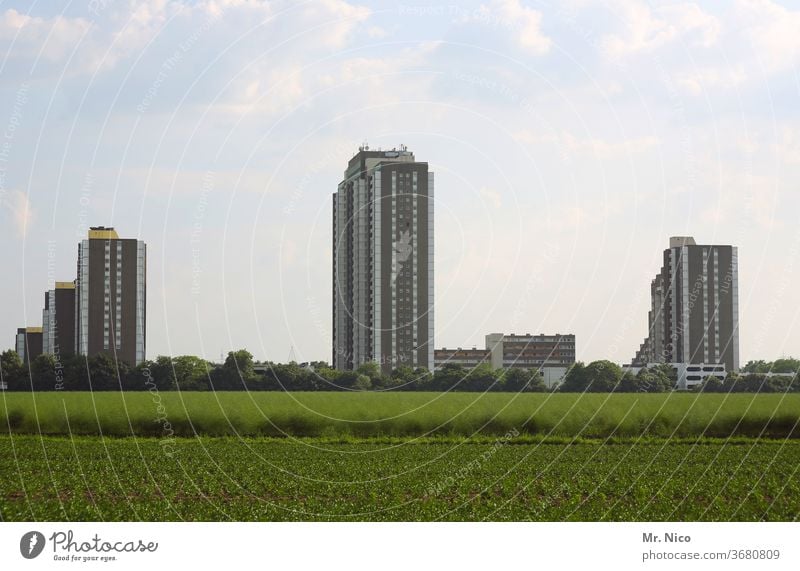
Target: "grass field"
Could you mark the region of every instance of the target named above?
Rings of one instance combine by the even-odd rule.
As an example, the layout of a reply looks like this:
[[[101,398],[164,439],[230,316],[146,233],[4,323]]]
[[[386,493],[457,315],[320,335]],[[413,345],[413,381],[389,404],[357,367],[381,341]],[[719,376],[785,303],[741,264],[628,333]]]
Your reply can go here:
[[[161,439],[77,437],[0,436],[0,514],[3,520],[532,520],[635,520],[724,521],[796,520],[800,511],[800,441],[726,440],[699,439],[696,443],[663,440],[624,444],[583,441],[576,443],[520,443],[513,441],[460,441],[451,438],[425,439],[400,444],[378,439],[340,443],[317,439],[179,438],[171,455],[165,455]]]
[[[0,432],[59,435],[164,436],[223,435],[321,437],[410,437],[444,435],[502,435],[513,429],[521,434],[592,438],[653,436],[666,438],[743,436],[767,438],[800,437],[800,395],[796,394],[612,394],[404,393],[224,393],[178,392],[146,393],[66,393],[4,393],[0,398]]]

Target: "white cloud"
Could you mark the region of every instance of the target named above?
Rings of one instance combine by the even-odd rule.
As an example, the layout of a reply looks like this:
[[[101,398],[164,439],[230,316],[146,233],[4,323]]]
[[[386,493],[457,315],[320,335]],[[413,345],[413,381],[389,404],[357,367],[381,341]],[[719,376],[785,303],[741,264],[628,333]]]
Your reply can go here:
[[[296,65],[284,65],[276,67],[270,62],[266,62],[262,65],[258,65],[240,81],[233,84],[231,91],[233,95],[223,103],[215,105],[215,111],[230,113],[237,115],[245,113],[258,112],[273,114],[290,110],[296,107],[308,94],[303,82],[309,80],[309,76],[303,74],[303,69]]]
[[[61,16],[49,19],[29,16],[12,9],[7,10],[0,18],[0,42],[14,58],[32,59],[41,56],[53,63],[65,63],[78,45],[78,51],[71,63],[73,73],[92,73],[114,69],[123,61],[140,55],[144,49],[148,49],[173,22],[190,25],[190,30],[206,30],[218,22],[225,21],[240,32],[276,16],[261,33],[266,35],[270,29],[301,31],[315,27],[315,31],[304,40],[306,47],[301,50],[307,53],[321,46],[328,48],[340,48],[347,44],[358,25],[368,19],[371,10],[339,0],[322,0],[306,4],[303,8],[296,8],[289,4],[278,14],[271,3],[249,0],[210,0],[196,4],[172,0],[129,0],[129,2],[110,3],[97,13],[97,20],[93,22],[82,18],[68,18]],[[375,26],[371,34],[378,34],[380,29]],[[230,37],[226,37],[226,48],[231,41]],[[167,38],[176,36],[167,34]]]
[[[738,4],[738,15],[744,33],[751,41],[762,64],[772,71],[783,69],[800,64],[800,11],[791,11],[769,0],[740,0]]]
[[[563,131],[554,134],[538,135],[528,131],[518,131],[514,136],[517,141],[524,144],[555,146],[559,152],[571,155],[578,154],[587,154],[603,159],[617,158],[645,152],[658,145],[660,141],[657,137],[650,136],[614,141],[593,137],[579,137],[568,131]]]
[[[243,113],[271,115],[288,112],[323,90],[350,83],[359,85],[357,90],[348,92],[347,99],[351,103],[357,99],[365,103],[384,104],[416,96],[430,78],[413,83],[406,82],[394,83],[390,89],[386,85],[392,81],[392,76],[384,76],[381,72],[390,68],[394,74],[421,65],[439,46],[439,42],[422,42],[411,47],[397,51],[386,57],[374,57],[352,56],[344,59],[328,60],[320,64],[298,54],[292,61],[285,62],[278,66],[272,60],[263,60],[252,66],[229,86],[231,95],[215,105],[215,112],[239,115]]]
[[[50,19],[35,17],[20,13],[13,9],[7,9],[0,20],[0,41],[7,51],[12,57],[21,51],[33,58],[41,57],[49,61],[59,61],[67,57],[91,27],[91,22],[81,18],[68,18],[60,16]]]
[[[523,6],[519,0],[493,0],[489,3],[481,5],[472,16],[465,18],[465,21],[475,21],[502,26],[511,29],[514,33],[514,39],[518,46],[524,50],[537,55],[547,53],[553,41],[543,33],[541,29],[542,14],[536,10]]]
[[[369,18],[371,12],[368,8],[350,4],[342,0],[318,0],[308,4],[304,11],[306,25],[317,25],[324,21],[324,27],[314,34],[316,38],[331,47],[340,48],[344,46],[357,26]]]
[[[718,19],[700,8],[697,4],[689,3],[684,3],[661,7],[658,12],[663,18],[676,28],[678,34],[692,33],[693,37],[691,41],[692,46],[712,47],[717,41],[721,31],[721,25]]]
[[[691,95],[699,95],[710,89],[730,89],[735,88],[747,81],[749,76],[742,65],[738,65],[733,68],[716,68],[710,67],[684,72],[677,73],[675,76],[675,83],[682,91]]]
[[[652,8],[644,2],[627,0],[614,2],[614,13],[619,15],[624,25],[624,32],[620,34],[607,34],[602,41],[603,50],[610,57],[616,59],[649,52],[666,45],[680,38],[694,46],[709,47],[715,44],[720,34],[721,24],[717,18],[701,9],[698,5],[691,3],[682,3]]]

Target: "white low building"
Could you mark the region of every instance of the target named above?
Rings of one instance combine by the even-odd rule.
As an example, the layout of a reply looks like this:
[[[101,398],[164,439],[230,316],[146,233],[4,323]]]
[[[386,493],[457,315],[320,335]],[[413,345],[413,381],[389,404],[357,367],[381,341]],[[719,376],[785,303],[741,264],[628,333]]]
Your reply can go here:
[[[727,374],[725,363],[648,363],[647,368],[654,367],[665,364],[672,368],[674,377],[676,380],[676,388],[681,389],[690,389],[700,384],[711,376],[715,376],[721,380],[725,378]],[[628,365],[623,365],[623,371],[636,374],[645,367]]]

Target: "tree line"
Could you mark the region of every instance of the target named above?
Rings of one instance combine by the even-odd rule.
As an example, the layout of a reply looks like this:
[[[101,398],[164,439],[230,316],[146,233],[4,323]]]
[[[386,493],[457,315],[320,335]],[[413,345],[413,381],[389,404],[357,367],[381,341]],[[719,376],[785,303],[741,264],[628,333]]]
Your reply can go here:
[[[313,362],[306,365],[273,363],[257,364],[247,350],[230,351],[223,364],[216,364],[195,356],[159,357],[132,367],[103,353],[92,357],[40,355],[27,366],[12,349],[0,354],[0,379],[9,391],[141,391],[148,390],[215,391],[462,391],[485,392],[666,392],[674,390],[676,381],[671,367],[663,364],[641,369],[635,374],[607,360],[573,364],[558,387],[548,389],[539,370],[513,369],[492,369],[488,362],[472,369],[449,363],[432,373],[424,368],[399,367],[384,375],[376,363],[367,363],[352,371],[337,371],[324,362]],[[750,361],[739,374],[730,372],[723,378],[711,377],[692,390],[708,392],[800,392],[800,360],[782,359],[776,362]],[[793,373],[785,376],[768,376],[767,372]]]

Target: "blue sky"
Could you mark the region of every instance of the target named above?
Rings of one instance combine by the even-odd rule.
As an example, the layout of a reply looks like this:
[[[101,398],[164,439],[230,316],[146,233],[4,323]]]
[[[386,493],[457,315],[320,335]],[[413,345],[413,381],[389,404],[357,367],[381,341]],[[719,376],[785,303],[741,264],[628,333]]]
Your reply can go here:
[[[670,235],[693,235],[699,243],[729,243],[739,246],[742,359],[800,355],[800,182],[800,6],[764,0],[704,3],[570,0],[552,3],[497,0],[468,3],[266,2],[231,0],[189,2],[92,0],[81,2],[0,2],[0,268],[0,324],[10,347],[16,326],[40,324],[43,293],[49,282],[74,279],[77,243],[89,225],[114,225],[124,237],[139,237],[148,243],[148,354],[196,354],[215,359],[232,348],[247,347],[259,359],[286,360],[292,345],[299,360],[330,358],[330,198],[348,160],[364,140],[374,147],[405,144],[436,171],[436,346],[482,346],[486,332],[575,332],[579,358],[629,361],[645,334],[649,287]]]

